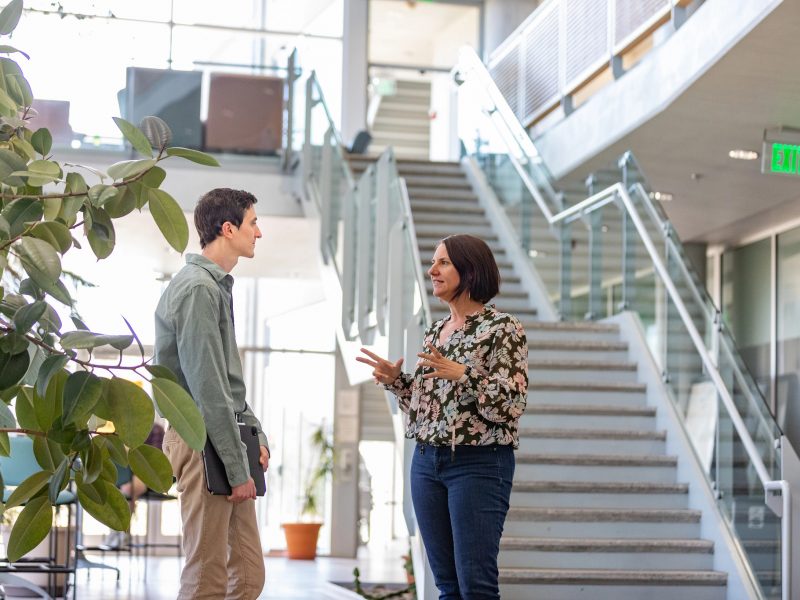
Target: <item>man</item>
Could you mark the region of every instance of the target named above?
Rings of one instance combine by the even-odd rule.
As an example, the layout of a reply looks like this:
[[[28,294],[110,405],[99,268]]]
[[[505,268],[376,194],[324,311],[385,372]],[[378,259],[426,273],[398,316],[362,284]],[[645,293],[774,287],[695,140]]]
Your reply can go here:
[[[206,490],[201,454],[189,448],[173,428],[169,428],[164,437],[164,450],[172,465],[181,499],[185,561],[178,600],[201,599],[255,600],[264,586],[264,565],[255,511],[256,487],[250,475],[245,444],[241,441],[237,420],[258,427],[262,466],[266,472],[269,456],[267,441],[259,422],[246,403],[242,368],[235,337],[232,298],[233,277],[229,274],[241,257],[253,258],[256,240],[261,237],[254,208],[257,199],[247,192],[222,188],[209,191],[199,201],[193,213],[203,255],[187,254],[186,264],[172,280],[163,294],[156,310],[155,363],[171,368],[202,411],[210,441],[222,460],[233,493],[227,497],[211,494]]]

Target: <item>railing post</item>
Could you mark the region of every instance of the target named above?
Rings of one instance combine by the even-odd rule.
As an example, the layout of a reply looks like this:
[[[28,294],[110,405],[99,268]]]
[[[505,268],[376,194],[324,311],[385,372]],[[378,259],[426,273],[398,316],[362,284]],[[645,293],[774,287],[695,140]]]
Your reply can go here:
[[[343,199],[344,206],[342,207],[344,226],[342,240],[342,262],[340,275],[342,287],[342,327],[346,339],[351,341],[354,337],[353,327],[356,317],[356,291],[357,251],[356,247],[358,219],[357,197],[359,193],[360,183],[354,189],[348,190]]]
[[[588,293],[588,305],[587,312],[584,317],[587,320],[594,320],[602,317],[603,300],[602,295],[602,277],[603,233],[602,229],[603,221],[602,209],[597,209],[584,216],[582,220],[587,226],[589,236],[588,261],[589,288]],[[589,196],[595,195],[596,175],[592,174],[587,178],[586,183]]]
[[[294,86],[298,76],[295,74],[297,51],[295,47],[289,56],[287,64],[287,93],[286,97],[287,105],[286,117],[287,121],[286,126],[286,138],[284,144],[284,150],[282,160],[282,171],[288,172],[292,163],[294,151]]]
[[[382,335],[386,335],[386,308],[388,299],[387,288],[389,244],[385,242],[389,239],[390,216],[389,212],[391,176],[394,156],[384,151],[377,163],[376,182],[375,231],[374,237],[375,243],[374,253],[375,259],[375,292],[374,307],[376,312],[378,332]]]
[[[321,164],[320,171],[317,175],[320,195],[320,224],[321,230],[320,243],[323,260],[327,263],[336,252],[333,242],[332,230],[334,218],[332,175],[332,157],[333,149],[331,143],[334,136],[330,128],[326,131],[321,151]]]
[[[357,275],[356,280],[356,320],[358,328],[358,334],[363,343],[369,345],[373,343],[375,330],[370,325],[370,315],[374,296],[373,287],[375,279],[372,270],[375,266],[373,244],[375,229],[372,217],[375,197],[375,167],[370,165],[360,178],[356,195],[357,201],[357,234],[353,232],[356,239],[356,258],[355,263]]]
[[[627,310],[635,305],[635,246],[636,232],[628,211],[623,209],[622,214],[622,297],[619,310]],[[621,159],[619,165],[621,171],[623,188],[627,191],[629,187],[629,166],[626,153]]]
[[[559,227],[560,243],[560,314],[562,320],[569,320],[573,318],[572,309],[572,246],[571,225],[563,221]]]
[[[302,175],[305,186],[309,185],[313,172],[313,150],[311,137],[312,131],[312,109],[315,103],[313,99],[315,74],[313,71],[306,81],[305,108],[304,143],[303,149]]]

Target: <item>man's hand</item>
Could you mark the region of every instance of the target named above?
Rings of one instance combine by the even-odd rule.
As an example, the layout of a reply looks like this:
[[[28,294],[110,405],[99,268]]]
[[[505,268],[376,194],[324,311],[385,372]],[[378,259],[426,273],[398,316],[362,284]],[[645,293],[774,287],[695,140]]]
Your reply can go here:
[[[260,456],[259,461],[265,473],[267,470],[269,465],[269,461],[270,455],[268,449],[264,446],[260,446]]]
[[[230,502],[239,503],[248,499],[256,499],[256,489],[255,484],[252,478],[249,478],[247,482],[232,488],[232,494],[226,498]]]

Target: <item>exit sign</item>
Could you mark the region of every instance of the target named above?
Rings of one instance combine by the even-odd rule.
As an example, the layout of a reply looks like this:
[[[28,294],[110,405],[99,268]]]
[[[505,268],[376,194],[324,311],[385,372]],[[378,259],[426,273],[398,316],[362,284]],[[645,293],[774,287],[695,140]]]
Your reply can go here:
[[[796,175],[800,175],[800,145],[775,141],[765,141],[763,151],[762,172],[767,173]]]

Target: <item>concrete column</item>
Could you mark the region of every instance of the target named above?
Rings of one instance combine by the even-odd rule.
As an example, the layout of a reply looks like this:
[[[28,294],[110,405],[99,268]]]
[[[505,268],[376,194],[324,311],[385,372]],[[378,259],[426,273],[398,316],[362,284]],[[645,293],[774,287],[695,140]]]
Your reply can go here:
[[[342,114],[341,131],[344,143],[349,145],[358,131],[366,128],[368,71],[368,0],[344,0],[342,82]]]
[[[334,416],[334,466],[332,486],[331,519],[331,556],[347,558],[355,558],[358,546],[358,534],[359,498],[358,493],[359,457],[358,450],[360,423],[360,399],[358,387],[350,385],[341,352],[337,345],[336,354]]]

